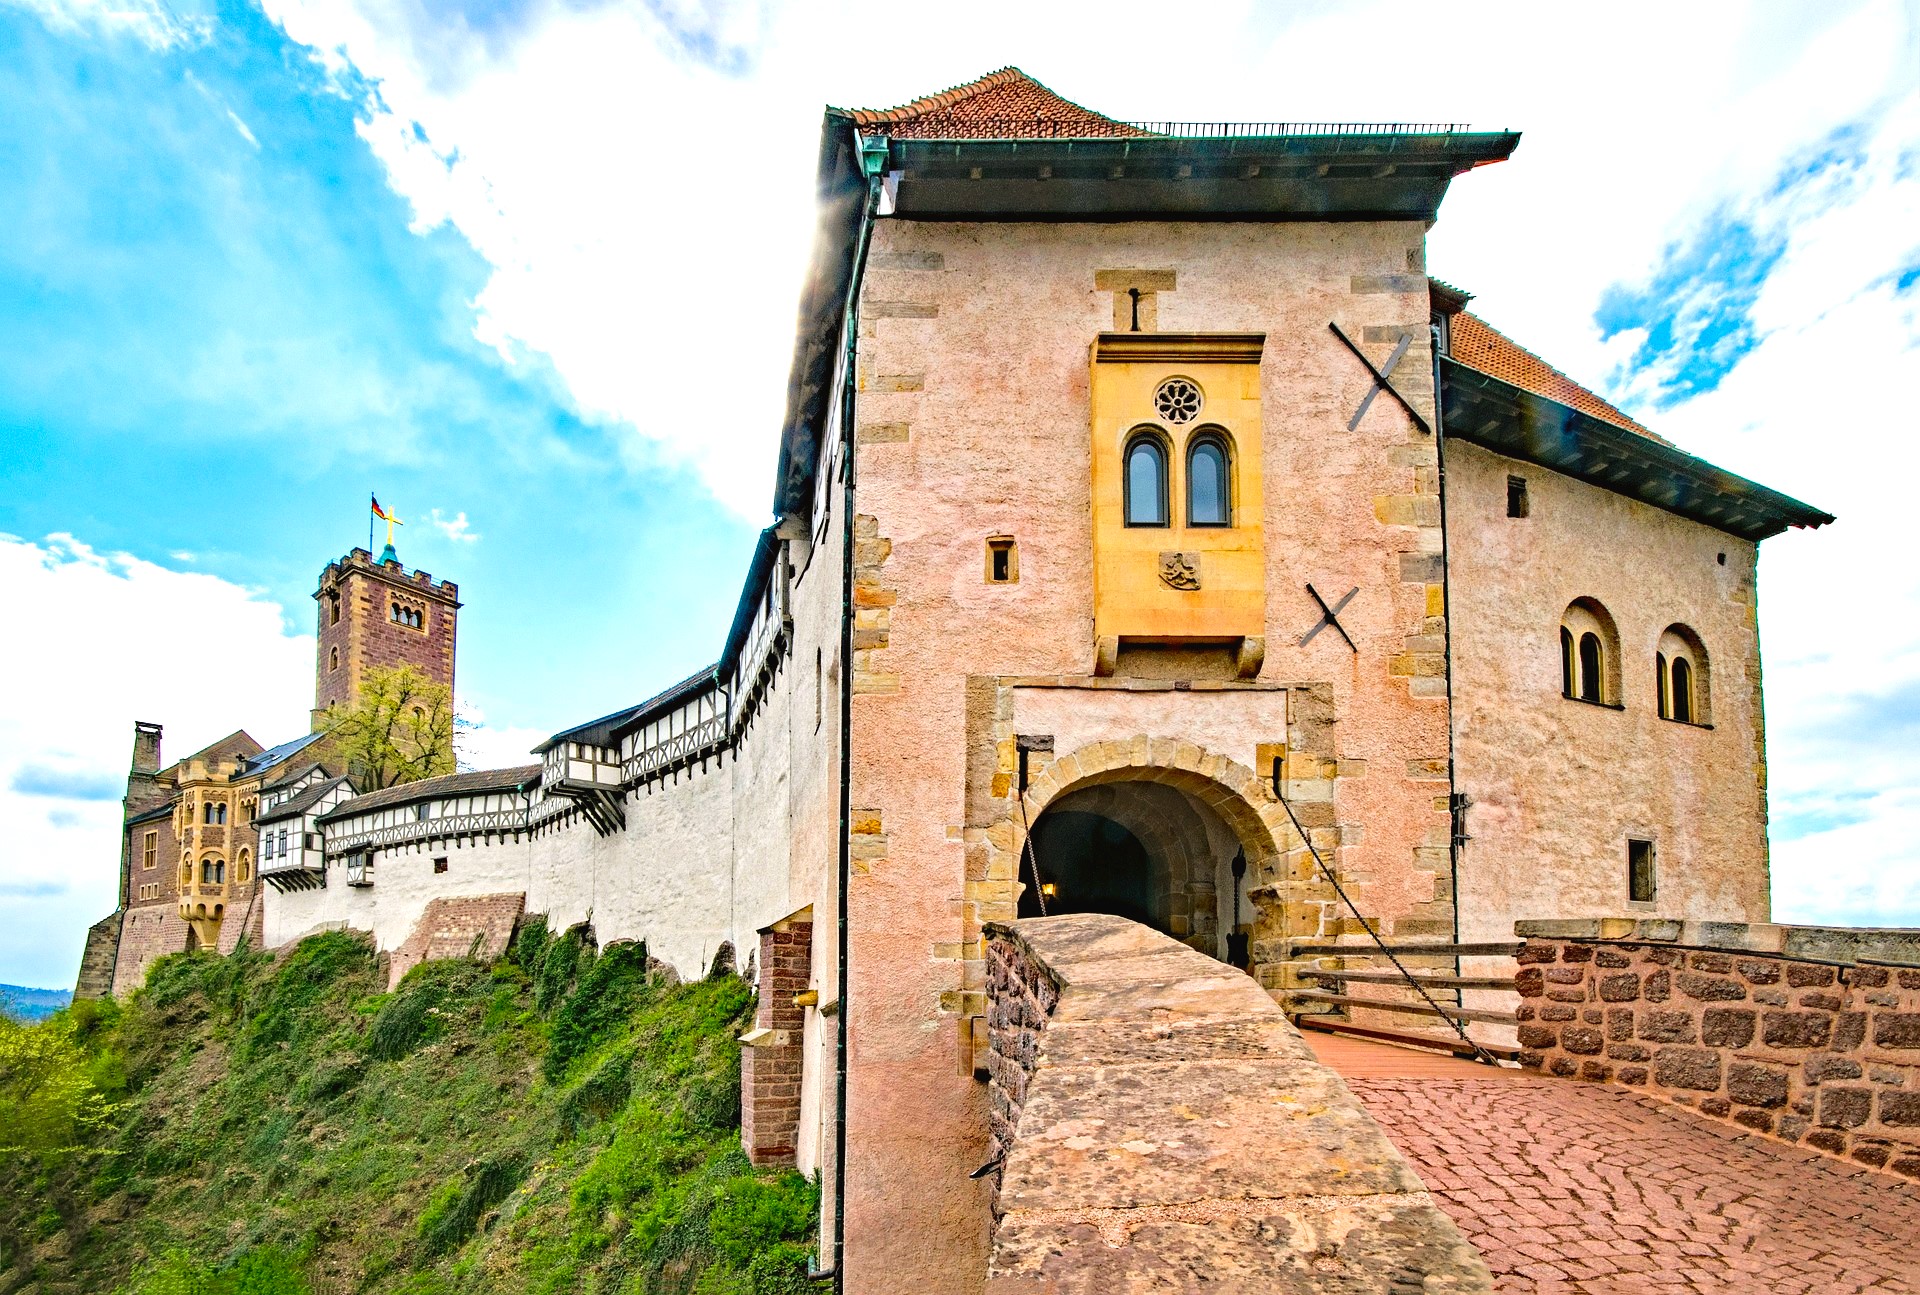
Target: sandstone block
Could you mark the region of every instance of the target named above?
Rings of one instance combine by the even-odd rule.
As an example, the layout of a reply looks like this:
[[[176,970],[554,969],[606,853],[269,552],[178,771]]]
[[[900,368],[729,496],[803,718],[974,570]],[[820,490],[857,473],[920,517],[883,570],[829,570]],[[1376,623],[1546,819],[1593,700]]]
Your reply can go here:
[[[1677,1047],[1660,1048],[1655,1057],[1655,1081],[1664,1087],[1710,1092],[1719,1089],[1722,1076],[1722,1063],[1718,1054],[1707,1049]]]
[[[1749,1106],[1764,1107],[1779,1107],[1785,1104],[1789,1089],[1789,1077],[1783,1070],[1755,1063],[1735,1061],[1727,1070],[1727,1093],[1733,1100]]]
[[[1716,1008],[1703,1011],[1701,1022],[1701,1040],[1704,1045],[1717,1047],[1744,1048],[1752,1042],[1756,1026],[1755,1012],[1747,1009]]]
[[[1762,1023],[1762,1041],[1769,1046],[1787,1048],[1825,1048],[1831,1042],[1833,1030],[1833,1017],[1829,1013],[1786,1011],[1769,1011],[1764,1013]]]
[[[1828,1128],[1852,1129],[1866,1123],[1871,1114],[1872,1098],[1871,1090],[1865,1088],[1828,1086],[1820,1090],[1818,1123]]]

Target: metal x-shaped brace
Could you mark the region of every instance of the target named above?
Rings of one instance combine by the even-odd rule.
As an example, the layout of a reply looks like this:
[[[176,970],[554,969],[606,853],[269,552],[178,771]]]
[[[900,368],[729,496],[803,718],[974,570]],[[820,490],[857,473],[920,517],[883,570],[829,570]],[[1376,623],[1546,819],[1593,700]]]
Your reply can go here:
[[[1403,332],[1396,348],[1383,369],[1377,368],[1361,349],[1335,323],[1330,321],[1329,328],[1365,366],[1374,379],[1374,386],[1370,388],[1347,425],[1349,431],[1355,430],[1379,391],[1384,390],[1400,404],[1423,433],[1431,434],[1432,429],[1425,419],[1387,380],[1411,345],[1412,333]]]
[[[1339,612],[1343,610],[1359,591],[1357,586],[1351,589],[1331,608],[1312,584],[1308,583],[1306,589],[1323,611],[1322,617],[1299,641],[1298,646],[1304,647],[1325,628],[1330,626],[1338,632],[1350,648],[1357,653],[1357,647],[1337,618]]]

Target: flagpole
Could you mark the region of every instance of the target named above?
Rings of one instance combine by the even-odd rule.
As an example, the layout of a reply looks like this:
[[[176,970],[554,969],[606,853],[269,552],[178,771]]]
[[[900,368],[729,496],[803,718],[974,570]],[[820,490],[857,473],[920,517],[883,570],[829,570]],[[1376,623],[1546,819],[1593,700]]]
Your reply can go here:
[[[372,555],[372,549],[374,530],[374,524],[372,506],[375,496],[370,494],[369,527],[369,536],[367,550],[370,558]]]

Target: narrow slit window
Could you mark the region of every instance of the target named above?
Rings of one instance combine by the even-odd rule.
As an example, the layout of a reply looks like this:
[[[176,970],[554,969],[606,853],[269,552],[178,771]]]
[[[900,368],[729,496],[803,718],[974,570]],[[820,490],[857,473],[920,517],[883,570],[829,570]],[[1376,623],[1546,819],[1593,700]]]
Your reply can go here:
[[[989,537],[986,542],[986,580],[990,583],[1012,583],[1017,581],[1018,572],[1015,542],[1012,537]]]
[[[1657,713],[1660,718],[1671,719],[1673,714],[1669,678],[1669,662],[1664,653],[1656,653],[1656,664]]]
[[[1560,631],[1560,639],[1563,675],[1563,696],[1573,699],[1576,695],[1576,657],[1574,639],[1570,630],[1563,626]]]
[[[1527,518],[1530,512],[1530,503],[1526,478],[1510,475],[1507,480],[1507,516],[1511,518]]]
[[[1651,840],[1629,839],[1628,846],[1629,897],[1633,902],[1651,902],[1655,900],[1656,890],[1654,859],[1654,844]]]
[[[1165,450],[1153,435],[1139,435],[1129,443],[1125,458],[1125,524],[1129,526],[1164,527],[1168,525],[1168,465]]]
[[[1227,454],[1224,443],[1215,436],[1197,436],[1189,450],[1187,484],[1188,506],[1188,525],[1193,526],[1230,526],[1230,497]]]

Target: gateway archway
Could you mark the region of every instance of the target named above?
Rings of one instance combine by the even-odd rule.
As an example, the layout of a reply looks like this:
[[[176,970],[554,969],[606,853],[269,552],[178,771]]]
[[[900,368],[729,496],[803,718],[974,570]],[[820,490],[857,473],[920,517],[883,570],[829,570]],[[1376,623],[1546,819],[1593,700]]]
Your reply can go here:
[[[1056,798],[1034,821],[1023,869],[1019,916],[1048,914],[1107,913],[1140,922],[1226,962],[1240,950],[1226,939],[1234,927],[1235,859],[1244,886],[1247,850],[1231,827],[1202,800],[1175,787],[1147,780],[1122,780],[1081,788]],[[1253,920],[1251,905],[1243,893],[1238,912],[1243,935]]]

